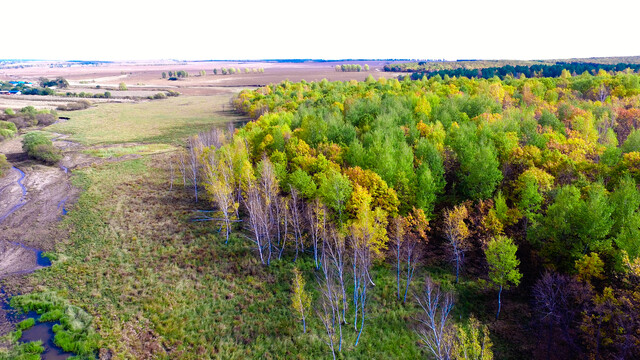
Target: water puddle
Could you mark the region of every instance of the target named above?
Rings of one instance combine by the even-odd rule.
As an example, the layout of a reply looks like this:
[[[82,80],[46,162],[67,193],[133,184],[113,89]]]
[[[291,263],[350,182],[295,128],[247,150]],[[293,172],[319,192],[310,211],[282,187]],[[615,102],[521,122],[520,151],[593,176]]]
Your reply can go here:
[[[58,322],[48,322],[44,323],[37,323],[32,327],[22,332],[22,336],[19,341],[24,343],[40,340],[45,350],[41,355],[41,359],[54,360],[66,359],[74,355],[73,353],[63,351],[61,348],[57,347],[53,341],[55,334],[52,329],[53,325],[60,323]],[[36,319],[38,320],[39,315]]]

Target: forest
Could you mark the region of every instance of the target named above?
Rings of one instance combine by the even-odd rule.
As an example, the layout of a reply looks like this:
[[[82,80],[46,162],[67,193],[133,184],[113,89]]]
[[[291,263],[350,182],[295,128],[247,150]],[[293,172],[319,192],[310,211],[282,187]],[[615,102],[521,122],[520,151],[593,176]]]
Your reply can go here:
[[[610,64],[586,63],[572,62],[573,63],[560,62],[554,64],[514,65],[509,64],[498,67],[468,68],[460,67],[453,69],[446,69],[427,71],[416,71],[411,76],[412,79],[417,80],[423,77],[448,76],[489,79],[495,77],[502,79],[508,76],[515,77],[519,77],[523,76],[527,78],[542,77],[560,77],[566,72],[574,75],[588,72],[595,75],[599,70],[618,72],[628,69],[635,71],[640,70],[640,64],[630,64],[626,63]]]
[[[612,73],[601,69],[595,76],[587,72],[575,77],[565,70],[560,78],[474,79],[447,76],[398,81],[369,77],[363,82],[287,82],[241,92],[233,102],[236,109],[256,119],[230,136],[218,131],[192,138],[181,160],[182,181],[199,196],[213,203],[215,210],[199,220],[216,222],[227,241],[233,233],[250,244],[264,267],[282,261],[309,259],[313,266],[293,270],[292,309],[304,332],[313,321],[334,358],[340,355],[347,337],[357,347],[372,307],[386,303],[369,295],[386,269],[392,269],[396,302],[413,310],[404,319],[427,355],[439,359],[486,359],[503,358],[506,352],[517,357],[618,359],[640,357],[640,190],[640,76],[630,71]],[[533,336],[509,337],[510,325],[499,320],[507,310],[529,314],[512,314],[509,321],[522,321]],[[201,183],[206,193],[197,194]]]

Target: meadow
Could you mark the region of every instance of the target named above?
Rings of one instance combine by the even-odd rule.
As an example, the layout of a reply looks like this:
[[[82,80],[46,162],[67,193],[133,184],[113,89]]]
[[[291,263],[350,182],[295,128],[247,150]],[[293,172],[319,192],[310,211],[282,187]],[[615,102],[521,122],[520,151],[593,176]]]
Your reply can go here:
[[[214,125],[225,126],[229,121],[233,122],[242,121],[242,117],[221,113],[225,104],[227,110],[231,110],[231,106],[227,105],[230,97],[229,93],[209,96],[186,96],[174,97],[159,101],[148,101],[130,104],[120,104],[114,103],[104,104],[84,110],[69,112],[60,112],[60,116],[67,116],[73,119],[50,126],[47,130],[71,135],[70,140],[79,142],[86,145],[138,142],[169,143],[209,129]]]

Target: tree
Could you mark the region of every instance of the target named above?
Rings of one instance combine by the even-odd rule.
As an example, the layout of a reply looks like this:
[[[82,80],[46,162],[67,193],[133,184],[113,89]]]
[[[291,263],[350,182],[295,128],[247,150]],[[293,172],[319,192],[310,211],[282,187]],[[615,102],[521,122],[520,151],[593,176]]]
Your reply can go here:
[[[226,239],[226,243],[228,242],[231,228],[231,224],[235,219],[233,216],[239,205],[235,200],[235,186],[232,159],[228,147],[218,151],[214,148],[207,148],[204,153],[203,169],[205,186],[208,194],[216,205],[222,216],[223,226],[225,227]]]
[[[501,295],[503,287],[508,289],[511,284],[518,286],[522,275],[517,268],[520,263],[516,256],[517,247],[509,237],[499,235],[490,241],[487,245],[485,252],[486,259],[489,266],[489,280],[499,287],[498,300],[498,308],[496,316],[496,321],[499,317],[501,306]]]
[[[364,71],[369,71],[370,69],[368,64],[364,64]]]
[[[303,327],[303,333],[306,333],[306,318],[310,308],[311,304],[311,300],[308,293],[304,290],[305,284],[304,279],[298,269],[294,267],[293,272],[294,276],[293,281],[292,303],[292,307],[298,318],[302,321]]]
[[[403,303],[406,303],[407,295],[419,258],[420,253],[418,247],[422,244],[426,244],[428,240],[426,233],[429,229],[429,222],[421,209],[414,209],[412,213],[405,217],[399,216],[392,219],[391,228],[392,233],[391,237],[396,255],[397,298],[400,299],[400,292],[401,272],[404,272],[404,267],[406,267],[406,276]]]
[[[452,359],[454,340],[454,330],[448,321],[449,315],[454,305],[453,296],[449,293],[441,291],[439,286],[428,276],[425,282],[425,291],[419,296],[415,296],[416,301],[422,310],[419,317],[417,319],[419,323],[416,331],[420,339],[421,344],[438,360],[447,360]]]
[[[469,245],[467,239],[469,235],[469,230],[464,221],[468,216],[468,212],[466,206],[464,205],[455,206],[452,210],[445,210],[444,227],[445,236],[451,249],[453,259],[456,265],[456,284],[459,280],[459,274],[464,258],[464,253]]]
[[[165,79],[167,78],[167,73],[166,72],[162,72],[162,78]]]
[[[469,320],[469,323],[465,326],[456,326],[456,338],[453,352],[456,359],[465,360],[493,360],[492,343],[489,334],[488,326],[482,324],[472,315]]]
[[[213,74],[216,75],[217,75],[218,70],[215,68],[213,70]]]
[[[121,91],[125,91],[128,90],[127,86],[124,82],[120,82],[119,86],[119,90]]]

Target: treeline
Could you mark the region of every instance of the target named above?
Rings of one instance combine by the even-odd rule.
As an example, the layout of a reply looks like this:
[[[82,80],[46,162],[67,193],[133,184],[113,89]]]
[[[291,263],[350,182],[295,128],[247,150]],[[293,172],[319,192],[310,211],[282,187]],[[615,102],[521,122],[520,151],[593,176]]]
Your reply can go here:
[[[340,65],[335,65],[335,70],[338,72],[354,72],[369,71],[369,65],[365,63],[364,67],[359,64],[344,64]]]
[[[216,76],[219,72],[221,75],[227,75],[240,74],[244,72],[246,74],[251,73],[264,73],[264,68],[244,68],[243,72],[240,68],[236,68],[230,67],[231,68],[226,68],[222,67],[218,72],[218,69],[213,69],[214,76],[215,74]]]
[[[546,65],[542,64],[536,65],[507,65],[499,67],[493,67],[473,69],[461,68],[446,70],[442,70],[423,72],[416,72],[411,75],[411,79],[416,80],[421,79],[424,77],[430,78],[438,76],[477,78],[489,79],[495,77],[503,79],[508,76],[513,77],[519,77],[523,76],[527,78],[542,77],[556,77],[580,74],[587,72],[594,75],[601,71],[610,72],[619,72],[628,70],[637,72],[640,68],[640,64],[619,63],[614,65],[589,63],[559,63],[552,65]]]
[[[218,69],[213,69],[212,73],[215,75],[221,74],[222,75],[228,75],[239,74],[246,73],[244,74],[255,73],[264,73],[264,68],[243,68],[241,71],[241,68],[237,67],[236,68],[232,67],[226,68],[225,67]],[[185,71],[180,71],[174,72],[170,71],[168,73],[163,71],[161,75],[164,80],[168,74],[169,80],[176,80],[179,78],[184,78],[189,77],[189,73]],[[198,74],[201,76],[206,76],[206,70],[200,70]]]
[[[515,66],[525,66],[539,64],[555,64],[555,61],[533,61],[511,60],[459,60],[457,61],[427,61],[411,62],[386,64],[383,68],[384,71],[391,72],[428,72],[442,70],[469,69],[477,69],[493,67],[500,67],[508,65]]]
[[[169,80],[181,78],[185,78],[189,77],[189,73],[183,70],[178,70],[180,71],[174,71],[162,72],[162,79],[167,78],[167,74],[169,78]]]
[[[539,358],[634,358],[640,356],[640,300],[640,171],[640,76],[630,73],[569,75],[562,78],[532,78],[478,79],[438,77],[416,81],[379,79],[362,82],[286,82],[240,93],[234,103],[237,109],[257,118],[231,137],[215,136],[183,157],[183,182],[206,189],[205,196],[215,204],[218,213],[209,217],[228,230],[241,223],[261,263],[267,264],[284,257],[312,256],[317,283],[311,300],[331,351],[342,352],[342,333],[356,345],[372,305],[381,302],[370,297],[380,269],[374,265],[384,261],[394,269],[398,302],[412,302],[423,322],[411,324],[425,348],[437,358],[445,358],[441,351],[458,348],[467,331],[460,322],[446,316],[462,292],[482,303],[458,310],[477,317],[476,344],[513,339],[507,346],[518,348],[521,356]],[[450,273],[452,277],[426,283],[426,292],[411,280],[429,275],[434,267]],[[442,321],[438,326],[454,335],[433,339],[429,327],[434,317]],[[310,313],[302,303],[304,287],[293,293],[302,320]],[[533,337],[519,332],[517,323],[525,323],[540,335]],[[512,312],[501,318],[500,309],[524,308],[531,318]],[[442,295],[434,310],[422,305],[436,294]],[[489,314],[468,309],[492,309],[497,321]],[[354,332],[341,328],[351,318]],[[411,299],[412,290],[422,295]],[[510,306],[502,307],[505,295]]]

